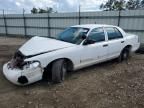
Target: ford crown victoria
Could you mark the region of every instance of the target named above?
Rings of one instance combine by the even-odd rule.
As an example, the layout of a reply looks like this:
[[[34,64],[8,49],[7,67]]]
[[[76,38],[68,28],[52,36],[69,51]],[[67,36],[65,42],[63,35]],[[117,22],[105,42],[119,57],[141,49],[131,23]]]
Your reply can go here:
[[[120,28],[116,26],[110,25],[87,24],[85,25],[78,25],[70,27],[65,30],[56,37],[55,38],[39,37],[37,36],[33,37],[27,42],[18,49],[10,61],[3,66],[3,73],[6,78],[11,82],[17,85],[27,85],[33,83],[42,79],[43,78],[49,78],[54,82],[58,83],[63,81],[65,77],[67,72],[76,70],[88,66],[109,60],[116,58],[120,61],[124,60],[128,58],[131,52],[135,52],[139,47],[140,45],[138,36],[131,34],[126,33],[125,31]]]

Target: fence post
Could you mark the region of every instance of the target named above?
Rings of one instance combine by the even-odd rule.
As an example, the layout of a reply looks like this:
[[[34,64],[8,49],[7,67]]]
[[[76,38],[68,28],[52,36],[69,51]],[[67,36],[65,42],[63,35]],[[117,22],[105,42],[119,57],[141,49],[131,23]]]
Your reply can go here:
[[[25,11],[23,8],[23,15],[24,27],[24,35],[26,38],[27,35],[26,24]]]
[[[121,10],[119,10],[118,21],[118,26],[120,26],[120,22],[121,16]]]
[[[81,13],[80,15],[81,11],[81,8],[80,10],[81,6],[79,4],[79,18],[78,16],[79,20],[78,18],[79,22],[79,26],[81,23]]]
[[[7,24],[5,14],[3,9],[3,17],[4,21],[5,33],[6,37],[8,33],[7,32]]]
[[[50,37],[50,21],[49,12],[47,11],[48,24],[48,37]]]

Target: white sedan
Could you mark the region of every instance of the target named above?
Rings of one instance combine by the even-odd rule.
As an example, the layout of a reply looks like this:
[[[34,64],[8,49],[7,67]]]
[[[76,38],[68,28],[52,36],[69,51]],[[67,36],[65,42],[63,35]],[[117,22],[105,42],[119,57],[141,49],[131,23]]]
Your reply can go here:
[[[55,38],[40,37],[36,36],[32,38],[21,47],[19,49],[15,54],[13,58],[8,63],[4,64],[3,69],[3,73],[8,80],[13,83],[17,85],[25,85],[30,84],[42,79],[43,78],[47,78],[52,79],[50,80],[57,83],[63,81],[67,72],[79,69],[88,66],[105,61],[112,59],[117,58],[121,61],[128,58],[130,54],[130,53],[135,51],[139,48],[140,44],[138,36],[130,34],[125,33],[122,29],[116,26],[108,25],[87,24],[85,25],[78,25],[67,28],[66,30],[61,33]]]

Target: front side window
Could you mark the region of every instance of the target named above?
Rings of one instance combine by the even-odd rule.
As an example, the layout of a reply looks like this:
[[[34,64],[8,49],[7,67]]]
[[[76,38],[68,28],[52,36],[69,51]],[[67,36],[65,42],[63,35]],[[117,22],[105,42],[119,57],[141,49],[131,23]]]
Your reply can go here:
[[[112,27],[108,27],[104,29],[106,30],[108,36],[108,40],[118,39],[119,38],[123,38],[123,37],[121,33],[117,28]]]
[[[75,27],[71,27],[67,29],[58,35],[57,39],[63,41],[75,44],[79,44],[83,41],[82,36],[87,34],[89,30],[88,28]]]
[[[90,33],[88,37],[88,40],[90,40],[94,42],[98,42],[105,41],[105,34],[103,28],[96,28],[94,29],[90,32]]]

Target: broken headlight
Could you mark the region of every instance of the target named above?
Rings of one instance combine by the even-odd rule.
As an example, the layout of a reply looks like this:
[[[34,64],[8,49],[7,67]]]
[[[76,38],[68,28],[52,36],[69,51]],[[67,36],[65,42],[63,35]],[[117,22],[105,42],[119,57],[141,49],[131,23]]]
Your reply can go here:
[[[18,68],[22,69],[22,68],[25,63],[24,62],[25,56],[19,51],[17,51],[14,55],[14,56],[10,62],[8,63],[8,67],[13,69],[14,68]]]
[[[24,65],[23,64],[23,69],[30,69],[40,67],[40,62],[38,61],[26,61]]]
[[[17,51],[14,55],[14,56],[10,62],[8,64],[8,68],[14,69],[15,68],[22,69],[35,68],[39,66],[40,66],[40,62],[38,61],[24,61],[25,58],[26,60],[26,56],[25,56],[19,51]]]

